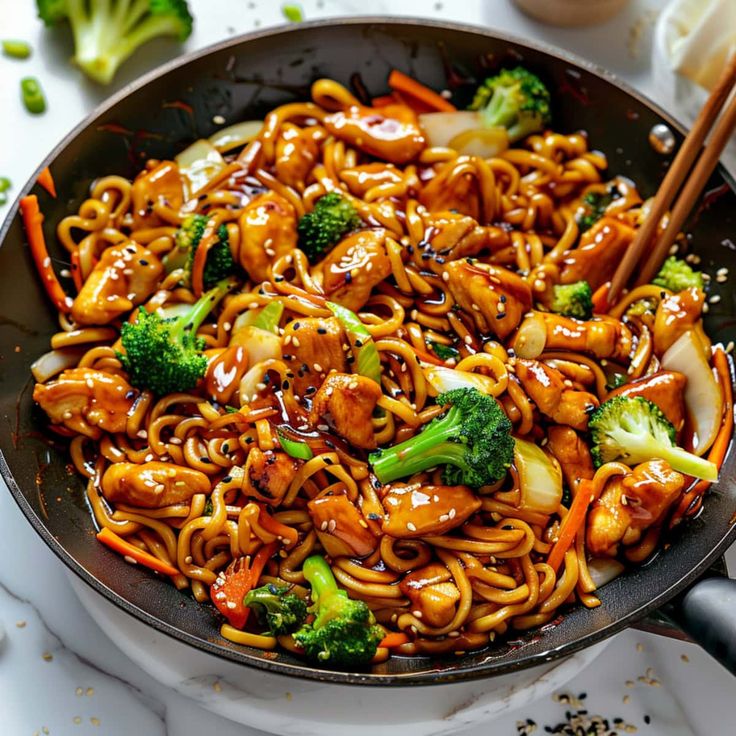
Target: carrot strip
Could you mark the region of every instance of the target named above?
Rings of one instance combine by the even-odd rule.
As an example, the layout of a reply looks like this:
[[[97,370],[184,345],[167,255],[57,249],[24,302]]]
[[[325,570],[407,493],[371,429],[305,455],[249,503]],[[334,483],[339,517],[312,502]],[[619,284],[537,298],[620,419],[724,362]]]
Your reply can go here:
[[[601,285],[594,293],[592,297],[593,309],[594,314],[603,314],[607,312],[609,307],[608,302],[608,295],[610,288],[611,282],[609,281]]]
[[[547,563],[551,566],[556,574],[564,558],[565,554],[584,525],[588,509],[593,500],[593,489],[591,480],[582,479],[579,484],[568,513],[562,521],[558,537],[547,559]]]
[[[53,198],[57,198],[57,194],[53,178],[49,168],[45,167],[39,174],[37,181],[37,183],[47,191]]]
[[[409,638],[404,632],[393,632],[386,635],[377,646],[387,648],[394,648],[410,642]]]
[[[419,358],[425,362],[440,366],[446,366],[446,362],[429,352],[416,347],[412,346],[413,350]]]
[[[31,254],[48,296],[60,312],[67,314],[71,311],[72,300],[64,291],[51,265],[51,261],[45,241],[42,225],[44,219],[39,207],[36,195],[27,195],[20,200],[20,209],[29,244]]]
[[[107,546],[114,551],[124,556],[130,557],[137,562],[155,571],[171,576],[179,575],[180,571],[168,564],[160,560],[151,554],[140,549],[124,539],[106,527],[100,530],[96,536],[99,541]]]
[[[258,581],[262,574],[266,564],[276,552],[278,546],[276,542],[272,542],[261,547],[252,559],[250,567],[250,589],[252,589],[257,585]],[[243,628],[244,628],[251,611],[250,607],[246,607]]]
[[[264,505],[258,503],[260,510],[258,522],[264,530],[284,540],[287,546],[293,546],[298,540],[298,531],[292,527],[283,524],[269,514]]]
[[[379,108],[400,103],[393,93],[391,94],[385,95],[373,98],[371,104],[372,108]]]
[[[389,74],[388,85],[392,90],[399,92],[402,96],[406,96],[418,101],[432,110],[449,112],[456,111],[456,107],[443,97],[416,80],[395,69]]]
[[[78,250],[74,250],[71,254],[70,258],[71,262],[71,271],[72,279],[78,294],[81,290],[83,285],[83,280],[81,271],[80,258]]]

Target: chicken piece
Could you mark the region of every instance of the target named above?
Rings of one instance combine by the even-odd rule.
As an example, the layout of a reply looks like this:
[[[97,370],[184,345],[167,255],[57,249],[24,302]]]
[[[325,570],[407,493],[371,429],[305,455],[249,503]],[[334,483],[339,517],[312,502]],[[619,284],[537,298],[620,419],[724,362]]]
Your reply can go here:
[[[106,248],[74,300],[71,310],[73,319],[80,325],[100,325],[108,323],[142,303],[153,293],[163,272],[163,265],[157,256],[147,249],[132,241],[128,241],[123,245],[117,245]]]
[[[691,287],[680,292],[668,295],[661,299],[656,310],[653,333],[655,353],[661,357],[672,344],[683,334],[697,325],[701,318],[705,295],[701,290],[695,287]]]
[[[384,486],[385,494],[382,501],[386,514],[382,526],[383,532],[397,538],[413,538],[444,534],[461,525],[480,508],[481,502],[468,487],[462,485],[454,486],[436,486],[417,483],[410,484],[397,483]]]
[[[132,229],[155,227],[166,224],[153,211],[153,204],[165,204],[176,212],[180,209],[184,201],[184,194],[182,177],[176,163],[172,161],[163,161],[152,169],[146,170],[137,176],[133,184],[131,192],[132,206],[134,220]]]
[[[325,550],[330,557],[349,556],[365,557],[376,549],[377,539],[369,530],[367,523],[360,512],[345,494],[329,494],[313,498],[307,505],[314,528]]]
[[[579,481],[584,479],[589,480],[593,478],[595,472],[590,451],[586,443],[571,427],[556,425],[548,428],[547,433],[548,441],[546,447],[559,463],[563,473],[567,487],[575,490]]]
[[[451,293],[460,307],[473,319],[479,331],[484,334],[493,334],[504,340],[517,327],[522,317],[532,306],[531,290],[526,281],[516,274],[500,266],[458,260],[450,262],[445,266],[446,282]]]
[[[683,428],[685,417],[685,411],[684,394],[687,378],[684,374],[673,371],[660,371],[632,381],[610,392],[609,397],[618,396],[642,396],[656,404],[662,411],[678,433]]]
[[[426,232],[430,233],[429,242],[432,251],[447,258],[447,260],[457,260],[470,256],[476,256],[484,252],[495,253],[511,244],[511,240],[507,231],[499,227],[493,226],[484,227],[479,225],[472,217],[448,211],[444,211],[424,217]]]
[[[380,162],[372,162],[338,172],[338,176],[348,187],[351,193],[357,197],[362,199],[369,190],[383,184],[399,184],[403,179],[402,174],[396,167]]]
[[[314,398],[308,420],[313,427],[326,421],[331,425],[335,432],[355,447],[363,449],[376,449],[376,444],[371,420],[373,411],[382,394],[381,387],[373,380],[359,375],[332,372],[327,376]]]
[[[564,285],[586,279],[594,291],[600,286],[611,279],[626,250],[633,239],[635,230],[625,223],[610,217],[602,217],[590,229],[583,233],[577,247],[564,253],[561,261],[560,282]]]
[[[328,318],[301,318],[288,323],[284,328],[283,343],[283,359],[291,368],[295,375],[293,381],[294,391],[297,396],[309,396],[315,392],[330,371],[345,372],[350,358],[347,337],[339,321],[334,317]]]
[[[329,132],[337,138],[366,153],[393,164],[404,164],[416,158],[427,145],[419,125],[416,114],[404,105],[390,105],[377,109],[355,105],[344,110],[328,114],[322,122]]]
[[[384,245],[386,232],[382,229],[376,228],[358,231],[347,236],[331,251],[315,269],[315,274],[321,274],[324,294],[330,299],[354,311],[358,311],[369,299],[372,289],[391,274],[391,265]]]
[[[103,431],[114,433],[125,433],[128,415],[139,393],[124,379],[118,375],[87,368],[72,368],[64,371],[55,379],[45,384],[38,384],[34,387],[33,398],[49,416],[53,424],[60,424],[75,432],[94,439],[100,438]]]
[[[587,353],[599,358],[609,358],[615,361],[626,363],[633,347],[633,337],[630,329],[622,322],[614,318],[606,316],[597,316],[590,320],[584,321],[548,312],[536,312],[525,319],[516,335],[513,347],[521,353],[519,342],[524,336],[527,319],[531,325],[541,315],[544,323],[545,335],[544,350],[561,350]]]
[[[437,167],[435,175],[426,183],[419,195],[419,199],[431,212],[446,211],[451,210],[470,217],[476,221],[486,221],[483,217],[481,197],[477,178],[469,172],[460,176],[453,176],[457,166],[472,159],[466,156],[462,156]]]
[[[276,155],[275,164],[276,176],[278,180],[300,191],[304,191],[306,179],[318,158],[319,146],[310,132],[288,122],[281,126],[279,136],[276,142]]]
[[[616,554],[619,542],[626,546],[637,543],[645,530],[661,522],[670,507],[680,498],[684,485],[684,476],[671,468],[666,461],[656,459],[640,464],[624,476],[614,476],[607,483],[599,499],[594,504],[587,519],[587,545],[591,553],[596,556]]]
[[[187,501],[195,494],[209,493],[212,485],[206,474],[192,468],[175,465],[168,462],[152,461],[140,464],[125,462],[115,463],[108,467],[102,478],[102,490],[106,499],[113,503],[122,503],[149,509],[160,508]]]
[[[439,628],[445,626],[451,622],[456,612],[456,605],[460,598],[459,590],[454,583],[450,572],[444,565],[437,563],[431,563],[423,567],[413,571],[403,578],[399,585],[401,591],[411,602],[411,610],[421,612],[422,621],[428,625]]]
[[[238,255],[238,260],[254,282],[260,282],[268,278],[269,270],[272,263],[296,247],[297,241],[297,217],[293,206],[283,197],[277,193],[268,191],[257,195],[245,206],[238,220],[241,237]]]
[[[257,447],[252,447],[248,455],[244,471],[242,492],[249,498],[255,498],[277,507],[281,502],[299,468],[303,465],[303,461],[292,457],[283,452],[269,450],[264,452]]]
[[[587,430],[589,412],[599,405],[597,397],[590,393],[576,390],[567,387],[565,378],[559,371],[535,360],[517,359],[515,363],[515,373],[525,391],[542,413],[558,424],[566,425],[579,430]]]

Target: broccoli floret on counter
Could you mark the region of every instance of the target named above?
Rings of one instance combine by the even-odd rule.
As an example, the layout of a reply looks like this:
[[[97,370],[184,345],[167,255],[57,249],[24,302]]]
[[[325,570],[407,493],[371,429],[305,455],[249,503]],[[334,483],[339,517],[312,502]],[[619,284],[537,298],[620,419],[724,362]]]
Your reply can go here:
[[[657,275],[651,282],[656,285],[661,286],[674,292],[678,292],[688,288],[695,287],[702,290],[704,286],[702,273],[693,269],[687,262],[674,256],[671,256],[666,259]]]
[[[632,466],[655,458],[667,461],[674,470],[709,481],[717,481],[718,470],[715,464],[675,446],[675,429],[662,412],[654,403],[640,396],[616,396],[602,403],[590,416],[589,427],[593,445],[591,449],[594,462],[597,467],[607,462],[619,461]]]
[[[511,423],[496,400],[474,388],[459,388],[440,394],[437,398],[438,405],[450,407],[443,416],[434,419],[417,435],[397,445],[370,454],[369,461],[378,480],[384,483],[409,476],[435,466],[445,465],[443,480],[450,485],[463,484],[475,488],[494,483],[505,476],[513,459],[514,441],[511,435]]]
[[[37,0],[38,15],[46,25],[53,26],[65,20],[69,22],[73,33],[75,52],[73,60],[90,78],[102,84],[109,83],[122,63],[147,41],[160,36],[171,36],[182,42],[191,34],[193,19],[185,0]]]
[[[553,300],[551,306],[552,311],[567,316],[586,320],[590,318],[593,312],[592,289],[587,281],[582,280],[571,284],[557,285],[553,286]]]
[[[313,555],[306,559],[303,565],[303,573],[311,588],[313,606],[308,610],[315,615],[315,619],[295,632],[294,639],[304,650],[307,657],[313,661],[342,668],[365,665],[373,658],[384,635],[383,630],[376,623],[373,614],[365,602],[349,598],[346,591],[339,589],[329,565],[321,555]]]
[[[298,224],[299,246],[304,252],[312,263],[317,262],[349,232],[359,227],[362,221],[353,205],[337,192],[330,192],[317,200],[312,211],[302,216]]]
[[[478,89],[469,109],[480,111],[485,127],[506,127],[510,143],[515,142],[533,133],[540,132],[551,120],[549,91],[537,76],[521,66],[510,70],[501,70],[496,76],[488,78]]]

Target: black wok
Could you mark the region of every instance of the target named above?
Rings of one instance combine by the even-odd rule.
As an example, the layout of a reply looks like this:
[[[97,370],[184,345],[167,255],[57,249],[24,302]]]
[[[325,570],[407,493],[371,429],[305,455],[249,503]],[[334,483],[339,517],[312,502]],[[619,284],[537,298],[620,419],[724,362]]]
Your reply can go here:
[[[56,317],[39,284],[25,242],[15,203],[0,233],[0,410],[2,416],[0,468],[13,496],[39,535],[70,569],[114,604],[157,629],[201,650],[268,671],[335,682],[379,685],[435,683],[494,675],[562,657],[614,634],[673,600],[687,630],[733,670],[736,659],[736,585],[721,577],[696,582],[736,537],[732,522],[736,513],[736,460],[731,449],[723,467],[720,482],[710,490],[701,514],[683,527],[670,546],[645,565],[618,578],[600,590],[603,604],[593,611],[575,607],[552,626],[459,658],[394,658],[369,673],[339,673],[313,669],[294,657],[245,648],[221,639],[212,607],[198,604],[166,582],[129,565],[97,543],[81,480],[68,472],[66,455],[43,440],[44,419],[32,407],[29,365],[48,348],[48,338],[56,329]],[[669,161],[650,147],[648,133],[654,124],[667,122],[681,141],[681,129],[664,112],[592,65],[476,28],[425,21],[350,20],[309,23],[232,39],[165,65],[114,96],[63,140],[39,167],[50,166],[60,193],[56,201],[29,181],[20,193],[37,192],[45,217],[46,238],[53,244],[55,223],[78,207],[94,178],[115,173],[132,176],[147,157],[168,158],[194,139],[214,132],[213,116],[222,115],[230,122],[257,117],[276,105],[306,96],[310,81],[325,75],[347,83],[356,71],[373,94],[383,93],[388,70],[398,66],[438,90],[449,86],[448,59],[461,75],[482,76],[485,68],[519,60],[540,74],[553,92],[555,128],[564,132],[587,130],[592,146],[607,153],[611,172],[635,179],[645,197],[654,193]],[[689,224],[693,246],[708,271],[724,265],[736,274],[736,186],[723,169],[713,175],[703,204]],[[736,295],[729,284],[712,284],[722,301],[712,305],[706,320],[709,335],[725,344],[736,337]],[[167,103],[190,104],[193,113]]]

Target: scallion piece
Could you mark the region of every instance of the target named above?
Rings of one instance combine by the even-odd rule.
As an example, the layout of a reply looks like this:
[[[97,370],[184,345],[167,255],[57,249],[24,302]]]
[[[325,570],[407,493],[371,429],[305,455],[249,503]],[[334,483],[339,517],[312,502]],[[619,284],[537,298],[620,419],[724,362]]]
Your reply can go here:
[[[31,56],[31,46],[26,41],[9,39],[1,41],[2,53],[7,56],[18,59],[25,59]]]
[[[312,459],[314,455],[310,446],[304,442],[289,439],[282,431],[278,430],[278,436],[282,449],[290,456],[298,459],[307,460]]]
[[[371,379],[380,385],[381,381],[381,366],[379,354],[372,336],[356,314],[344,306],[331,302],[327,302],[327,306],[341,323],[347,334],[357,365],[357,372],[361,375]]]
[[[304,21],[303,11],[300,5],[292,3],[288,3],[283,5],[282,6],[282,13],[286,20],[296,23]]]
[[[46,101],[40,84],[36,78],[32,77],[26,77],[21,80],[21,88],[22,98],[24,105],[28,111],[34,114],[42,114],[46,109]]]

